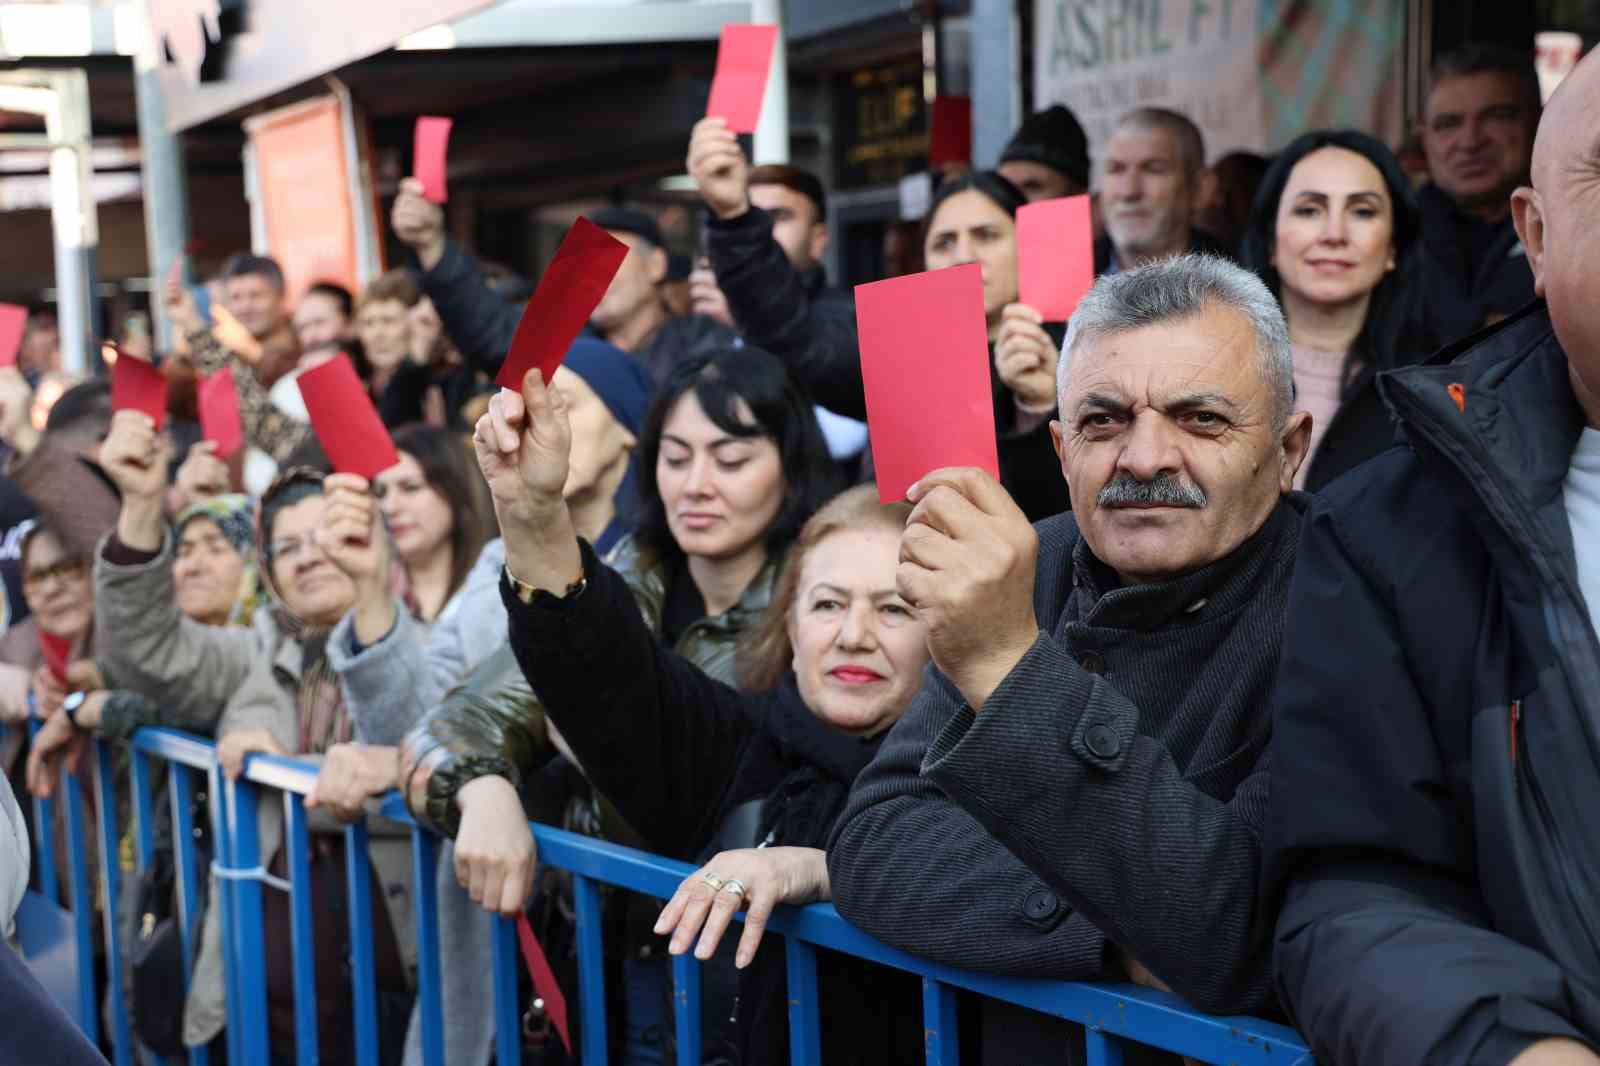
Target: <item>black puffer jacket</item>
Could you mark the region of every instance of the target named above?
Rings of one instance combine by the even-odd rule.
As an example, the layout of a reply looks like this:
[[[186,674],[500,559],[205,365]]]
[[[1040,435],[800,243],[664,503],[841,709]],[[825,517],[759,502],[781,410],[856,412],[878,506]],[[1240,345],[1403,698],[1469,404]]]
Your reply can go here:
[[[1600,1039],[1600,826],[1595,799],[1600,779],[1600,647],[1581,596],[1562,488],[1583,420],[1570,385],[1566,359],[1542,305],[1533,305],[1481,339],[1444,352],[1434,364],[1385,374],[1379,383],[1407,442],[1333,485],[1309,518],[1290,595],[1274,722],[1268,882],[1271,902],[1281,902],[1275,955],[1277,988],[1323,1063],[1505,1062],[1542,1035]]]

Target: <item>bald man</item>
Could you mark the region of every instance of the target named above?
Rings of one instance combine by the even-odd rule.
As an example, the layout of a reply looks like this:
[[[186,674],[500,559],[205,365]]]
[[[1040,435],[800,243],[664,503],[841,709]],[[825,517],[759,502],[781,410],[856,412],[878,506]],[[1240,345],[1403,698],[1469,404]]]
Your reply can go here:
[[[1543,300],[1427,365],[1384,375],[1379,386],[1402,427],[1402,443],[1331,487],[1308,519],[1291,590],[1274,716],[1268,886],[1278,904],[1275,975],[1279,993],[1322,1063],[1600,1064],[1600,795],[1600,302],[1593,297],[1600,252],[1600,54],[1591,54],[1566,81],[1543,115],[1534,150],[1531,185],[1511,194],[1513,218]]]

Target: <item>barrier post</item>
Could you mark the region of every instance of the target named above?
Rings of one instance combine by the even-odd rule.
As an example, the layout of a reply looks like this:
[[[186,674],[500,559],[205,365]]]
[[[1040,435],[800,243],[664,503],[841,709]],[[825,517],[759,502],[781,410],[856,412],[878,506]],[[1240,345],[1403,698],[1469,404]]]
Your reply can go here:
[[[345,834],[351,953],[350,963],[355,1021],[356,1066],[378,1066],[378,1028],[374,934],[371,921],[371,896],[368,869],[368,836],[366,824],[364,817],[346,827]]]
[[[580,992],[581,1030],[581,1060],[587,1063],[608,1063],[603,944],[599,891],[595,881],[586,876],[574,875],[573,882],[576,917]]]
[[[62,901],[55,852],[54,827],[54,800],[36,797],[33,800],[35,832],[34,844],[40,873],[40,884],[42,893],[50,902],[60,905]],[[42,722],[30,713],[28,723],[30,742],[42,727]],[[33,708],[34,702],[30,692],[29,701],[30,712]]]
[[[93,924],[94,898],[88,874],[87,844],[81,786],[76,774],[66,773],[63,777],[62,797],[67,819],[69,871],[71,886],[71,909],[75,933],[79,980],[79,1006],[81,1023],[86,1037],[93,1043],[98,1043],[100,1035],[99,1014],[94,977],[95,963]]]
[[[816,948],[792,936],[784,939],[786,961],[790,1035],[790,1056],[793,1066],[816,1066],[821,1060]]]
[[[193,975],[192,962],[194,958],[201,916],[200,893],[200,871],[196,853],[196,829],[192,815],[194,798],[193,775],[197,772],[181,764],[169,762],[170,799],[172,810],[175,880],[178,893],[177,901],[183,956],[182,964],[185,990],[192,988]],[[201,1046],[188,1049],[189,1066],[209,1066],[210,1058],[208,1048]],[[210,906],[221,907],[221,901],[213,898]],[[213,847],[219,838],[213,831]]]
[[[932,978],[924,977],[922,981],[925,1049],[927,1066],[957,1066],[960,1060],[957,1015],[957,997],[954,989]]]
[[[492,924],[491,935],[495,1030],[495,1053],[497,1062],[520,1062],[522,1053],[520,1035],[520,1005],[518,1001],[518,955],[517,936],[514,920],[495,914],[491,919]]]
[[[292,961],[295,1017],[296,1058],[300,1066],[316,1066],[319,1058],[314,933],[312,910],[314,891],[311,876],[307,819],[303,798],[291,792],[284,792],[283,797],[285,812],[285,840],[290,890]]]
[[[436,877],[439,845],[435,837],[417,826],[413,831],[413,872],[417,914],[418,982],[417,1004],[420,1015],[421,1049],[425,1066],[444,1066],[442,986],[438,921],[438,897]]]
[[[228,856],[233,900],[232,927],[233,965],[238,975],[236,981],[237,1009],[229,1013],[228,1028],[237,1031],[241,1059],[230,1058],[230,1063],[240,1061],[245,1066],[270,1066],[270,1037],[268,1020],[261,876],[263,864],[259,843],[257,787],[242,777],[237,780],[226,780],[224,786],[231,850]]]
[[[1087,1066],[1123,1066],[1124,1059],[1123,1050],[1119,1042],[1105,1032],[1091,1028],[1086,1028],[1085,1033]]]
[[[702,1058],[703,1036],[701,1025],[701,969],[691,951],[672,958],[673,999],[677,1040],[677,1066],[698,1066]],[[735,935],[735,930],[730,928],[725,935]]]
[[[118,831],[114,760],[111,747],[97,737],[92,743],[94,759],[97,824],[101,877],[104,893],[102,921],[106,951],[107,979],[110,985],[110,1021],[115,1066],[132,1066],[133,1050],[126,998],[123,994],[123,957],[118,922],[121,876],[120,835]]]

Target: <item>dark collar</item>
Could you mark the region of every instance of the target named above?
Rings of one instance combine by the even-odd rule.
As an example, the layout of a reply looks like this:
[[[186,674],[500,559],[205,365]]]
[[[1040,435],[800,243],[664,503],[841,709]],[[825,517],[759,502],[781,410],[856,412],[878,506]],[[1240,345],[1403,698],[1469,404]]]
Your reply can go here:
[[[1068,620],[1106,628],[1150,630],[1187,619],[1208,618],[1242,605],[1254,596],[1262,572],[1268,567],[1281,541],[1298,530],[1299,494],[1282,498],[1259,529],[1228,555],[1194,571],[1163,582],[1124,587],[1113,571],[1095,556],[1081,535],[1073,553],[1073,590],[1069,599]]]

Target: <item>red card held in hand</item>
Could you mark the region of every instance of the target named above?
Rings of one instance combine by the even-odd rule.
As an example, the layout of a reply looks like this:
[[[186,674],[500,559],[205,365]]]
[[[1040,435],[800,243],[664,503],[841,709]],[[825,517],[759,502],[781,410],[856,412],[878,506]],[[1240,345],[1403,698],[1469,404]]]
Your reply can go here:
[[[758,123],[777,39],[777,27],[773,25],[725,24],[722,28],[717,61],[706,112],[707,117],[722,117],[733,133],[753,133]]]
[[[397,465],[399,457],[392,440],[347,355],[341,354],[300,375],[297,381],[314,430],[335,471],[357,475],[372,481],[378,473]]]
[[[981,266],[965,265],[856,286],[856,312],[870,437],[880,498],[884,502],[900,501],[915,482],[935,469],[956,466],[976,466],[999,478]]]
[[[413,175],[423,184],[423,197],[436,204],[444,204],[447,200],[447,151],[452,122],[448,117],[424,116],[416,120],[414,140]]]
[[[38,632],[42,655],[49,670],[58,681],[65,682],[67,678],[67,669],[72,644],[69,639],[48,633],[41,629]]]
[[[16,365],[28,317],[28,310],[24,307],[11,304],[0,303],[0,367]]]
[[[1095,281],[1090,196],[1083,195],[1029,203],[1020,208],[1017,217],[1017,252],[1019,276],[1019,300],[1040,312],[1046,322],[1066,322]]]
[[[934,98],[930,120],[929,167],[936,169],[950,164],[970,162],[972,150],[971,98],[964,96],[941,96]]]
[[[581,216],[565,237],[524,310],[496,382],[501,386],[518,392],[529,369],[538,367],[546,384],[585,324],[600,302],[629,251],[628,246]]]
[[[203,439],[215,443],[217,457],[228,458],[244,444],[240,407],[233,369],[226,367],[201,378],[197,388],[197,400]]]
[[[112,373],[112,403],[114,411],[135,410],[151,416],[158,430],[163,424],[167,397],[167,380],[160,370],[148,362],[120,351]]]

